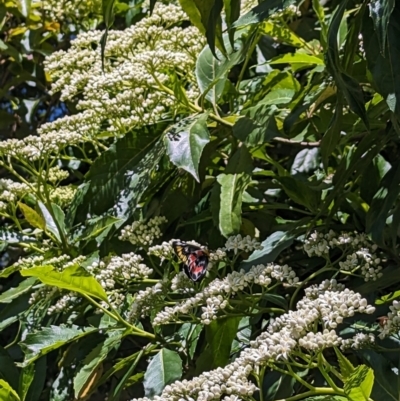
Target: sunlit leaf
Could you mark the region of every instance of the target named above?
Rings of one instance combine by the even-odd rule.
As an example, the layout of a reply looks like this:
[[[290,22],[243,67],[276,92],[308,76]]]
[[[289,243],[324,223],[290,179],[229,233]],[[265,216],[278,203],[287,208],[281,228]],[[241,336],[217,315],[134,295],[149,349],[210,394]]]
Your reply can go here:
[[[237,174],[221,174],[216,178],[221,188],[220,198],[219,227],[221,234],[226,237],[236,234],[240,231],[241,223],[242,197],[244,191],[251,180],[250,176],[245,173],[241,173]]]
[[[5,291],[0,294],[0,303],[8,303],[17,298],[21,295],[27,292],[29,292],[32,287],[35,283],[37,281],[35,277],[31,277],[31,278],[24,280],[16,287],[11,288]]]
[[[20,398],[17,393],[5,380],[1,379],[0,380],[0,399],[6,401],[21,401]]]
[[[145,374],[143,383],[146,397],[153,397],[160,394],[166,385],[181,378],[182,374],[182,362],[179,356],[176,352],[163,348],[151,359]]]
[[[196,116],[186,118],[168,129],[164,138],[167,153],[172,163],[179,168],[181,168],[188,172],[199,182],[199,176],[198,169],[201,155],[205,146],[209,141],[209,133],[207,127],[207,112]]]
[[[42,356],[70,342],[85,336],[98,329],[91,327],[81,327],[74,325],[70,327],[62,326],[54,326],[46,327],[35,333],[29,333],[24,340],[20,344],[21,347],[25,355],[25,359],[20,365],[22,368],[27,366]]]
[[[53,266],[47,265],[20,270],[21,276],[27,276],[36,277],[45,284],[68,290],[77,292],[84,295],[95,297],[107,302],[107,295],[103,288],[95,278],[83,268],[77,265],[70,266],[61,271],[56,270]]]
[[[31,208],[27,205],[20,202],[19,201],[18,205],[28,223],[32,225],[33,227],[38,228],[44,230],[46,225],[44,220],[43,217],[38,214],[35,210]]]
[[[113,348],[118,347],[121,341],[124,331],[125,330],[116,330],[114,331],[110,331],[108,337],[94,348],[84,359],[82,368],[78,372],[74,378],[74,385],[75,397],[78,399],[83,396],[82,393],[86,390],[88,390],[88,386],[92,378],[100,364],[104,361],[109,353]]]
[[[365,365],[361,365],[356,367],[352,374],[346,379],[344,386],[344,391],[348,398],[352,401],[368,401],[371,394],[374,382],[374,374],[373,370]]]

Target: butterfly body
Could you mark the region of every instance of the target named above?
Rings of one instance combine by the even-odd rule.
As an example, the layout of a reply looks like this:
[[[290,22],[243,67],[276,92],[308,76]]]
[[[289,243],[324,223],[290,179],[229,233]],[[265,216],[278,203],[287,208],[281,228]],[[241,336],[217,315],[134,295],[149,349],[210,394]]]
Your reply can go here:
[[[209,253],[205,250],[197,246],[181,241],[175,241],[172,245],[174,250],[178,257],[184,265],[184,270],[187,275],[192,281],[196,282],[201,280],[205,275],[207,270],[207,266],[209,262]]]

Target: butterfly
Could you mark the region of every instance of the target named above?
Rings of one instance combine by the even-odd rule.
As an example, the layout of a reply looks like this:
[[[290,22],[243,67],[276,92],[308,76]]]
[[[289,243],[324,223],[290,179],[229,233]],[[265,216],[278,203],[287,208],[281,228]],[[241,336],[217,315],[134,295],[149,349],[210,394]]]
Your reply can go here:
[[[184,270],[186,274],[189,278],[195,282],[201,281],[205,274],[207,270],[207,266],[209,262],[209,255],[208,251],[198,246],[193,245],[182,241],[174,241],[172,244],[174,250],[178,257],[184,265]]]

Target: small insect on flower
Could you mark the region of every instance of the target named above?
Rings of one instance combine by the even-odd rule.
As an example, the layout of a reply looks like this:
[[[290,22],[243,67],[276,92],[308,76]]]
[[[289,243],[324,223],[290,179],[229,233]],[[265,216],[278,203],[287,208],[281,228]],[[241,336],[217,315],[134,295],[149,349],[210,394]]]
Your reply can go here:
[[[209,255],[208,251],[198,246],[179,241],[176,241],[172,243],[175,252],[181,261],[184,265],[184,270],[188,277],[195,282],[201,281],[205,274],[207,270],[207,266],[209,262]]]

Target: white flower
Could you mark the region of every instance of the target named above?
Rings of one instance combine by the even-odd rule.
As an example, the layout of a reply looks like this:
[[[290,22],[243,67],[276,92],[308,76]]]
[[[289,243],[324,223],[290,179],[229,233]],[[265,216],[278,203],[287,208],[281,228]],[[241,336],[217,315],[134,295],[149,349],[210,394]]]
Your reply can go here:
[[[222,250],[225,251],[229,251],[233,250],[235,255],[240,250],[247,252],[258,249],[262,249],[262,247],[259,242],[258,242],[254,239],[252,239],[248,234],[247,236],[243,238],[239,233],[238,235],[229,237],[225,245],[225,249]]]
[[[152,245],[155,239],[159,238],[163,235],[159,226],[168,221],[164,216],[159,216],[151,219],[146,222],[140,221],[136,221],[130,225],[126,226],[121,230],[121,234],[118,238],[123,241],[128,241],[135,245],[147,246]]]

